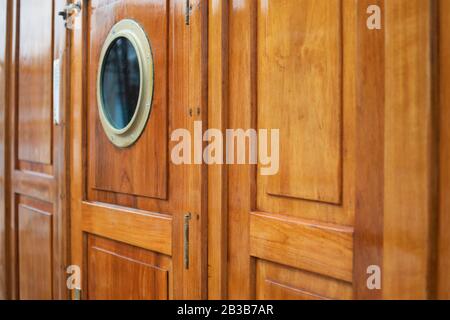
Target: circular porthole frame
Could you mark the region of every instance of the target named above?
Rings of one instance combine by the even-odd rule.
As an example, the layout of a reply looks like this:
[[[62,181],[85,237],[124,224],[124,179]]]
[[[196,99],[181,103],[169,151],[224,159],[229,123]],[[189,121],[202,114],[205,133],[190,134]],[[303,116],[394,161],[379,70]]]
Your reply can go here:
[[[154,64],[152,51],[150,42],[144,30],[136,21],[129,19],[124,19],[114,25],[106,39],[101,52],[97,77],[97,101],[100,118],[104,131],[111,143],[120,148],[126,148],[132,146],[140,137],[145,129],[147,123],[151,113],[152,108],[154,85]],[[122,129],[114,128],[105,112],[103,97],[102,86],[103,69],[106,56],[111,46],[118,38],[125,38],[130,41],[134,48],[138,58],[140,73],[140,83],[139,96],[135,112],[127,126]]]

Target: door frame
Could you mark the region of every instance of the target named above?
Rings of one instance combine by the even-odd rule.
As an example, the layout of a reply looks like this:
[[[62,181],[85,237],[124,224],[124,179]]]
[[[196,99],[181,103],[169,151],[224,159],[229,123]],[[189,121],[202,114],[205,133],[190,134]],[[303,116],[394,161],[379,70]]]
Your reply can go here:
[[[439,66],[440,114],[440,143],[439,150],[440,154],[439,193],[438,242],[437,293],[437,298],[443,300],[450,299],[450,276],[448,271],[450,267],[450,246],[449,248],[450,237],[448,232],[450,225],[450,121],[450,92],[449,88],[450,74],[450,65],[449,61],[450,55],[450,33],[448,28],[450,25],[450,2],[446,0],[439,0],[439,21],[440,25],[439,34]]]

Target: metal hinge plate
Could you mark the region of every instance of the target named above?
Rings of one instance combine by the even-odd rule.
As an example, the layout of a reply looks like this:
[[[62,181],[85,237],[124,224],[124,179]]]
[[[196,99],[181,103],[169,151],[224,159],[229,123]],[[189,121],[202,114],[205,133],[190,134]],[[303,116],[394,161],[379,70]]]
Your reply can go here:
[[[76,1],[65,6],[63,11],[61,11],[57,14],[60,16],[64,19],[65,23],[65,27],[71,31],[74,27],[74,21],[76,17],[80,14],[82,7],[81,1]]]
[[[189,269],[189,237],[190,221],[192,217],[191,213],[187,213],[184,217],[184,264],[185,269]]]
[[[192,4],[191,6],[190,0],[186,0],[185,13],[185,24],[189,26],[190,24],[190,18],[192,10]]]

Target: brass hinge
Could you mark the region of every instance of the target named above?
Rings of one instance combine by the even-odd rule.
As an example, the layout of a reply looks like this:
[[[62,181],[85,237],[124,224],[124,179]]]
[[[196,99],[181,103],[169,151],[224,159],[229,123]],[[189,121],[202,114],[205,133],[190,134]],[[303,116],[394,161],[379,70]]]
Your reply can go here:
[[[192,10],[192,4],[191,6],[190,0],[186,0],[185,13],[185,24],[189,26],[190,24],[190,18]]]
[[[184,217],[184,265],[185,269],[189,269],[189,231],[190,227],[191,213],[187,213]]]
[[[63,10],[58,13],[58,15],[62,17],[65,22],[65,27],[71,31],[74,27],[74,21],[76,17],[80,14],[82,7],[81,1],[77,1],[66,5]]]

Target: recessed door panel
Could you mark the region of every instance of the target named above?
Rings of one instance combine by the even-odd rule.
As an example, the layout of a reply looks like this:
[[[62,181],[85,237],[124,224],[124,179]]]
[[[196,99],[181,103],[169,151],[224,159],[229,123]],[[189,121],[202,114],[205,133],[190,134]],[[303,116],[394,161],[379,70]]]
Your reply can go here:
[[[355,63],[353,50],[355,6],[348,1],[337,0],[321,2],[306,0],[288,2],[258,2],[258,38],[256,43],[258,62],[256,77],[258,97],[257,113],[257,128],[262,129],[280,129],[279,172],[272,176],[257,176],[257,198],[256,211],[279,213],[322,222],[349,225],[353,223],[355,128],[354,71]]]
[[[90,40],[88,52],[89,60],[88,112],[89,116],[88,137],[89,155],[88,159],[89,169],[89,199],[111,202],[111,195],[123,195],[161,199],[166,199],[167,195],[168,171],[168,100],[169,90],[168,86],[169,68],[169,1],[146,1],[117,1],[113,3],[106,1],[100,1],[92,2],[89,9]],[[152,99],[146,108],[151,108],[150,116],[142,133],[135,143],[127,147],[119,148],[114,145],[101,125],[97,97],[99,69],[105,67],[100,65],[102,48],[114,25],[124,19],[132,20],[141,26],[147,37],[151,47],[151,59],[146,60],[141,63],[148,64],[152,63],[154,67],[151,77],[153,95]],[[132,88],[124,89],[132,83],[131,77],[121,86],[111,87],[111,92],[104,91],[103,95],[107,102],[115,98],[120,90],[127,90],[128,96],[131,92]],[[130,72],[134,70],[135,78],[138,77],[138,65],[121,61],[128,65],[120,70]],[[119,81],[126,73],[119,75],[115,80]],[[120,52],[117,59],[127,52]],[[137,94],[134,101],[137,103]],[[104,63],[109,62],[105,58]],[[129,115],[130,121],[133,115]]]
[[[169,299],[169,277],[171,266],[171,261],[169,257],[120,243],[93,236],[89,236],[88,241],[88,271],[89,277],[88,282],[88,298],[96,300],[165,300]]]
[[[53,52],[52,28],[53,24],[53,0],[47,0],[41,1],[21,0],[19,7],[20,16],[25,18],[19,20],[18,69],[18,89],[20,93],[18,97],[18,159],[35,163],[51,164],[52,160],[52,86]]]
[[[342,37],[341,0],[320,1],[303,0],[299,1],[262,1],[258,7],[258,61],[257,79],[258,83],[258,127],[264,129],[280,128],[280,156],[282,160],[279,173],[264,180],[266,192],[270,195],[338,204],[341,200],[341,152],[342,138],[341,134],[342,122]]]
[[[25,300],[49,300],[53,299],[52,288],[52,220],[52,205],[48,203],[36,201],[31,199],[21,197],[19,201],[17,209],[18,214],[19,234],[18,240],[20,283],[20,299]]]
[[[353,298],[352,288],[350,284],[342,281],[331,279],[312,273],[292,268],[287,267],[273,263],[259,260],[256,265],[256,295],[258,299],[267,300],[321,300],[342,299],[349,300]]]

